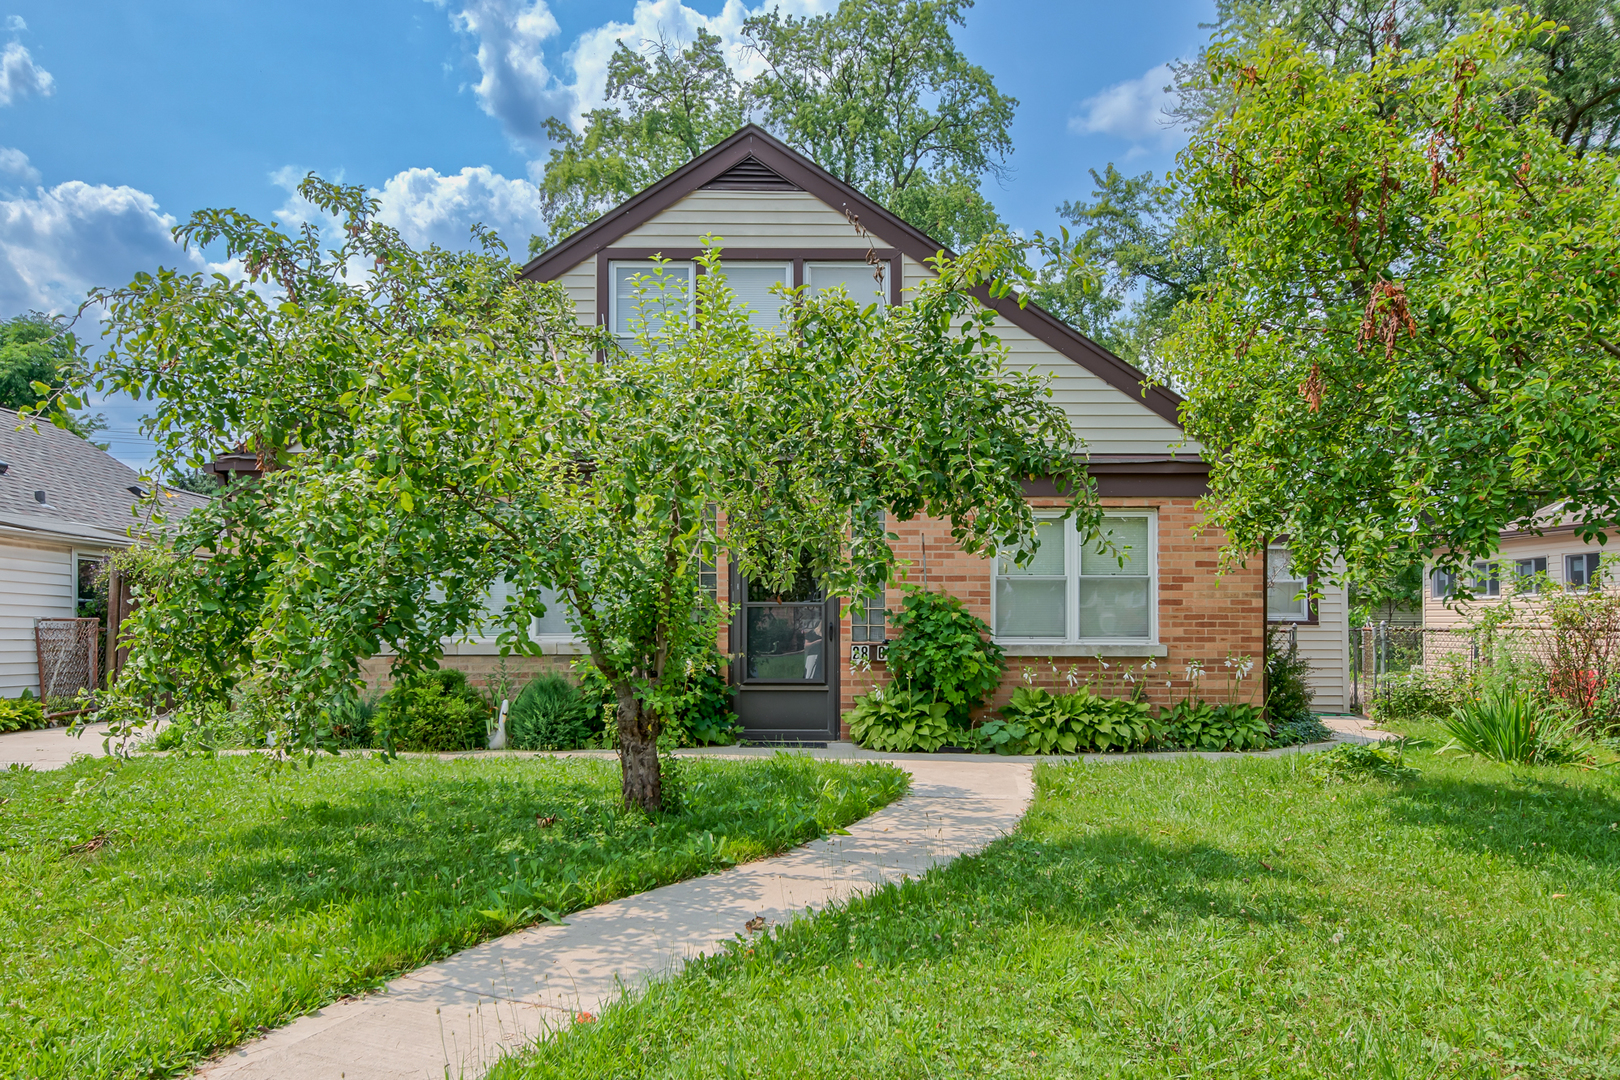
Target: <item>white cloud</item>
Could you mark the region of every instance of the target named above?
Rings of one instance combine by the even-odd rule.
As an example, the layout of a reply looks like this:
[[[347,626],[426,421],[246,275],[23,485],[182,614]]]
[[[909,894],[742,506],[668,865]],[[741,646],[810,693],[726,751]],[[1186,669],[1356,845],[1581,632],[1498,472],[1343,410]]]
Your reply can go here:
[[[475,0],[451,17],[456,29],[478,38],[477,59],[482,77],[474,89],[485,112],[500,121],[507,134],[516,141],[532,146],[545,145],[544,120],[567,111],[571,95],[558,83],[545,63],[544,43],[560,30],[544,0]]]
[[[54,92],[54,80],[50,73],[36,65],[28,49],[13,40],[0,51],[0,106],[9,106],[16,100],[30,94],[49,96]]]
[[[206,268],[200,255],[180,248],[170,237],[175,218],[161,212],[153,196],[128,186],[91,185],[73,180],[50,189],[36,189],[34,195],[0,199],[0,316],[31,310],[61,313],[75,310],[90,288],[97,285],[118,286],[127,283],[136,272],[164,265],[189,271]]]
[[[495,231],[518,261],[524,260],[529,236],[547,232],[539,189],[527,180],[506,178],[484,166],[462,169],[459,174],[442,176],[432,169],[419,168],[402,171],[386,182],[380,191],[373,191],[381,203],[377,220],[398,230],[405,241],[418,247],[433,243],[452,250],[469,246],[471,225],[480,223]]]
[[[41,179],[40,173],[31,164],[27,155],[20,150],[14,148],[0,147],[0,177],[9,177],[19,180],[25,184],[37,184]]]
[[[1164,64],[1151,69],[1138,78],[1114,85],[1081,103],[1081,114],[1071,118],[1067,127],[1074,134],[1109,134],[1141,144],[1154,144],[1163,149],[1173,148],[1181,142],[1183,135],[1181,128],[1165,110],[1174,102],[1166,89],[1174,77],[1169,64]]]
[[[707,16],[675,0],[638,0],[629,22],[610,21],[581,34],[561,57],[573,80],[568,82],[546,62],[545,44],[559,33],[557,24],[544,0],[473,0],[450,16],[455,28],[477,39],[477,57],[482,79],[473,87],[485,112],[500,121],[508,136],[533,150],[548,146],[543,124],[548,117],[565,118],[579,129],[585,111],[605,104],[608,63],[619,40],[634,49],[644,49],[663,39],[683,45],[693,40],[700,28],[720,37],[734,69],[746,78],[758,71],[759,59],[743,47],[741,26],[748,17],[775,6],[786,15],[816,14],[834,7],[835,0],[768,0],[751,9],[740,0],[727,0],[719,13]]]
[[[5,25],[7,30],[14,33],[25,31],[27,27],[26,21],[21,16],[15,15],[7,16]]]

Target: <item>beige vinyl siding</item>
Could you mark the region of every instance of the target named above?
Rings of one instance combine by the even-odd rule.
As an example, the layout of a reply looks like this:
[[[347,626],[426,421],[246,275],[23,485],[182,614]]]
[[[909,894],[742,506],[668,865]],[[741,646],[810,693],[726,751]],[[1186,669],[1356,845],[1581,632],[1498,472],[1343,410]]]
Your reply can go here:
[[[1349,705],[1349,649],[1347,593],[1344,586],[1326,586],[1317,606],[1318,620],[1316,624],[1296,624],[1296,638],[1299,651],[1310,663],[1312,669],[1307,681],[1314,694],[1312,710],[1319,713],[1346,712]]]
[[[807,192],[765,192],[696,190],[613,244],[618,247],[697,247],[705,234],[721,238],[727,247],[849,247],[856,257],[869,246],[844,216]],[[873,235],[871,246],[893,246]]]
[[[843,215],[807,192],[751,192],[698,190],[690,194],[612,245],[621,248],[696,248],[704,235],[718,236],[729,248],[849,248],[850,258],[861,258],[869,247],[892,247],[895,243],[874,232],[869,240],[861,237]],[[1185,443],[1179,428],[1020,328],[998,317],[995,330],[1008,348],[1010,367],[1051,377],[1054,402],[1064,409],[1089,451],[1096,454],[1160,454],[1170,450],[1190,455],[1198,453],[1197,444]],[[594,317],[595,258],[568,270],[561,279],[577,301],[583,322]],[[918,260],[902,257],[902,287],[912,286],[930,271]]]
[[[1050,377],[1054,400],[1069,416],[1076,432],[1085,440],[1089,451],[1096,454],[1149,454],[1173,451],[1191,456],[1198,452],[1197,444],[1186,441],[1180,429],[1148,408],[1145,403],[1130,397],[1017,326],[998,316],[995,325],[997,335],[1009,350],[1008,365],[1014,369]],[[933,271],[906,256],[903,271],[903,288],[909,289]]]
[[[597,308],[595,303],[596,283],[596,256],[592,256],[567,270],[558,280],[575,304],[578,319],[582,325],[594,325]]]
[[[73,575],[73,552],[70,547],[20,542],[0,538],[0,696],[15,698],[25,689],[38,693],[38,674],[34,635],[34,619],[48,617],[73,617],[76,613],[76,599]]]
[[[1571,532],[1559,532],[1538,536],[1509,537],[1501,541],[1500,552],[1495,561],[1499,562],[1503,596],[1494,598],[1481,598],[1450,608],[1444,598],[1434,598],[1432,566],[1425,568],[1423,587],[1423,626],[1434,629],[1466,628],[1481,605],[1499,605],[1510,593],[1515,582],[1515,561],[1522,558],[1543,557],[1548,559],[1547,574],[1553,584],[1562,585],[1565,579],[1565,555],[1595,552],[1614,558],[1620,555],[1620,547],[1613,543],[1607,545],[1587,544]],[[1520,606],[1534,605],[1534,599],[1528,597],[1520,599]]]

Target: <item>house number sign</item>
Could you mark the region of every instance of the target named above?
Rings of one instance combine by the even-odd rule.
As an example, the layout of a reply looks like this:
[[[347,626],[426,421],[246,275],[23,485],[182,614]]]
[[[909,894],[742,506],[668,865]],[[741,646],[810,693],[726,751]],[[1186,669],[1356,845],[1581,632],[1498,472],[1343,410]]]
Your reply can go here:
[[[850,644],[850,662],[853,664],[861,662],[872,663],[886,663],[887,657],[887,640],[881,642],[871,643]]]

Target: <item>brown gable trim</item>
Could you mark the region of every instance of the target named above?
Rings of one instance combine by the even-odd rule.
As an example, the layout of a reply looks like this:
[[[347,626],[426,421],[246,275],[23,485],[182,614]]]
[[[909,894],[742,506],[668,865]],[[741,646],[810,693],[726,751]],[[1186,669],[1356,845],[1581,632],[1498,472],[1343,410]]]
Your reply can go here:
[[[854,224],[879,233],[906,255],[922,263],[947,249],[815,164],[752,123],[534,259],[523,268],[521,277],[549,282],[658,215],[686,195],[709,184],[750,158],[842,213]],[[1001,316],[1179,428],[1179,396],[1165,387],[1143,387],[1144,376],[1113,354],[1032,304],[1020,308],[1014,297],[992,302],[986,290],[980,290],[977,297]]]
[[[1096,483],[1099,496],[1107,498],[1139,497],[1158,498],[1197,498],[1208,492],[1208,464],[1195,456],[1172,458],[1160,455],[1095,455],[1087,460],[1087,470]],[[1025,497],[1055,497],[1061,494],[1050,478],[1024,480],[1023,486]]]

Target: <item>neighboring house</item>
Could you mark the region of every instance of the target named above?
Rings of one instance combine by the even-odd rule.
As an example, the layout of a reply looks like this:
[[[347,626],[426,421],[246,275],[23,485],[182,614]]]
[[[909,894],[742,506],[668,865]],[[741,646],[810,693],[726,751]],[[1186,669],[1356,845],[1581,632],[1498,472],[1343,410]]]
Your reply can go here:
[[[1499,554],[1492,560],[1475,562],[1467,583],[1473,598],[1460,601],[1458,576],[1430,567],[1425,574],[1423,598],[1423,624],[1426,630],[1466,629],[1482,606],[1500,604],[1507,597],[1531,598],[1541,585],[1583,590],[1593,583],[1601,558],[1614,555],[1612,549],[1580,539],[1575,526],[1552,509],[1542,515],[1539,530],[1509,530],[1499,533]]]
[[[40,693],[35,631],[36,619],[105,618],[106,604],[95,583],[107,554],[132,544],[132,531],[145,523],[150,502],[136,472],[87,441],[47,423],[20,423],[17,413],[0,408],[0,636],[0,696],[17,697],[25,690]],[[191,492],[161,491],[164,513],[172,517],[207,502]]]
[[[1084,439],[1114,540],[1131,551],[1126,563],[1085,548],[1072,526],[1042,525],[1043,549],[1027,569],[960,552],[942,520],[890,521],[900,556],[911,561],[910,581],[957,594],[992,627],[1011,660],[998,702],[1022,680],[1061,689],[1071,674],[1109,679],[1118,693],[1126,670],[1161,704],[1188,693],[1186,664],[1198,660],[1208,672],[1201,692],[1223,698],[1227,658],[1251,657],[1258,663],[1240,698],[1258,701],[1266,614],[1262,560],[1220,573],[1221,533],[1195,530],[1209,470],[1178,425],[1178,396],[1163,387],[1147,387],[1140,372],[1041,309],[984,295],[1013,367],[1050,376],[1055,397]],[[894,305],[931,273],[924,264],[941,246],[757,127],[749,126],[532,260],[522,273],[534,281],[560,281],[574,300],[581,320],[627,333],[634,275],[648,271],[655,256],[674,261],[666,271],[690,283],[703,236],[722,242],[726,277],[764,326],[777,322],[780,301],[768,291],[775,282],[818,290],[841,286],[860,299]],[[840,716],[854,697],[886,678],[881,661],[860,671],[851,656],[873,657],[888,635],[883,604],[854,608],[818,594],[783,603],[744,602],[741,584],[724,564],[715,570],[720,601],[735,601],[735,619],[720,646],[732,654],[737,711],[751,738],[814,741],[840,737]],[[580,650],[557,607],[533,632],[557,663]],[[460,665],[485,674],[494,665],[495,643],[476,639],[454,647]],[[1060,503],[1050,482],[1032,481],[1025,488],[1036,509]],[[891,589],[885,606],[897,609],[902,593]]]
[[[1352,692],[1348,590],[1344,585],[1325,584],[1316,600],[1306,597],[1311,580],[1295,571],[1289,549],[1285,544],[1272,544],[1266,552],[1267,621],[1277,632],[1274,647],[1285,648],[1291,643],[1311,665],[1307,683],[1313,693],[1312,709],[1319,713],[1342,713],[1350,709]]]

